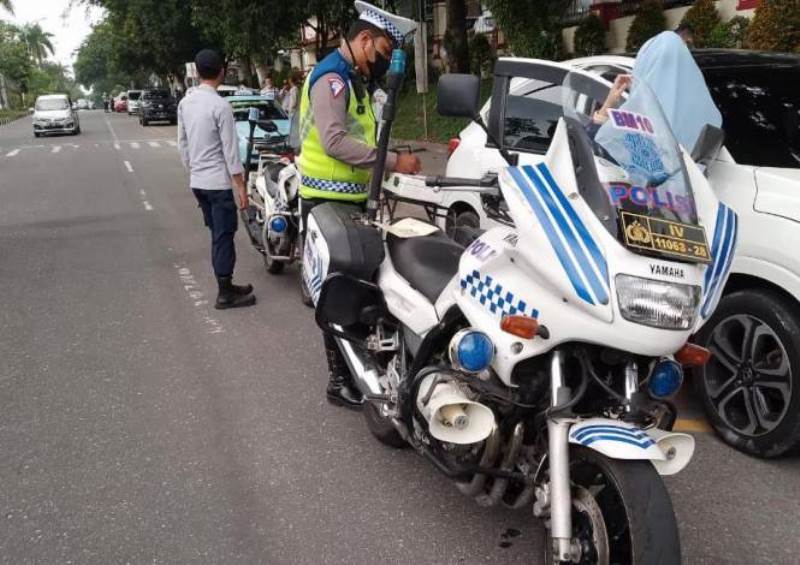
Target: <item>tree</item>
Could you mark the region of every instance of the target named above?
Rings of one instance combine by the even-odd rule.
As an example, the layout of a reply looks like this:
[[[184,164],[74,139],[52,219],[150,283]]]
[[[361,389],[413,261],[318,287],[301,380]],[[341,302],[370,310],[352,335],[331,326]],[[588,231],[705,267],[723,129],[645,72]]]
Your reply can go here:
[[[762,0],[757,8],[748,30],[746,44],[749,48],[761,50],[789,52],[800,52],[800,0]]]
[[[139,83],[143,83],[147,75],[141,71],[131,74],[125,71],[128,54],[126,45],[114,36],[114,32],[109,23],[105,21],[95,25],[92,31],[83,42],[77,52],[77,56],[73,66],[77,82],[96,92],[111,92],[118,85],[127,85]]]
[[[24,25],[20,31],[20,38],[26,44],[29,55],[36,63],[41,65],[47,56],[48,52],[52,55],[55,51],[51,40],[53,34],[43,30],[39,23]]]
[[[25,86],[32,71],[32,65],[30,57],[28,55],[27,47],[20,39],[20,30],[15,26],[6,23],[0,20],[0,74],[4,75],[6,79]]]
[[[694,46],[698,48],[707,47],[711,35],[714,29],[722,22],[713,0],[696,0],[692,7],[689,9],[682,19],[681,24],[687,24],[691,27],[693,34]]]
[[[469,49],[467,35],[466,20],[467,10],[465,0],[447,0],[446,5],[446,21],[447,27],[444,40],[448,63],[450,67],[451,72],[464,73],[468,73],[470,69]]]
[[[605,27],[600,17],[592,13],[581,21],[576,30],[574,38],[575,54],[579,56],[593,56],[605,52],[606,48],[605,43]]]
[[[14,14],[13,4],[12,0],[0,0],[0,7],[6,9],[9,13]]]
[[[567,0],[487,0],[486,5],[490,9],[514,54],[519,56],[559,59],[561,55],[561,20],[571,2]]]
[[[662,5],[660,0],[644,0],[640,5],[639,10],[630,27],[627,38],[626,47],[628,51],[637,51],[647,40],[661,32],[664,31],[666,23]]]
[[[727,22],[720,23],[714,28],[709,36],[707,43],[708,47],[718,48],[739,49],[743,48],[745,42],[750,21],[747,17],[741,16],[736,16]]]

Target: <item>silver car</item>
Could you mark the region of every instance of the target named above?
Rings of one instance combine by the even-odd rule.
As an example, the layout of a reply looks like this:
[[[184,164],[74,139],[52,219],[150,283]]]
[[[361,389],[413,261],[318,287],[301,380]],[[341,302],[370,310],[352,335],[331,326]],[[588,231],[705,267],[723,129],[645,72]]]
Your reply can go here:
[[[68,95],[64,94],[40,95],[36,100],[32,119],[35,138],[47,133],[67,133],[75,135],[80,133],[80,124],[77,111],[73,109]]]

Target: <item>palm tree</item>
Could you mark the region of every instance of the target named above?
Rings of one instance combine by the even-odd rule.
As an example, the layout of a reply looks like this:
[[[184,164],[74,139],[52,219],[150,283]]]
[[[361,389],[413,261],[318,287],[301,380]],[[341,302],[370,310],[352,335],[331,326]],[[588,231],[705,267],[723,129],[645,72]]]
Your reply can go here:
[[[30,57],[38,63],[41,64],[43,60],[47,58],[47,52],[54,54],[54,48],[50,39],[54,36],[52,33],[44,31],[38,23],[23,26],[20,32],[20,36],[22,40],[27,46]]]
[[[14,13],[12,0],[0,0],[0,8],[3,8],[13,15]]]

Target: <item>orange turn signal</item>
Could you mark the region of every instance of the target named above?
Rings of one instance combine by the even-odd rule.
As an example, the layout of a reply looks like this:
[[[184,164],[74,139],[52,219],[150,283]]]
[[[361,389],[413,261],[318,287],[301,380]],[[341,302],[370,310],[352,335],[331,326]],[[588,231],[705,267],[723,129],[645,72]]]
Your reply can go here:
[[[501,321],[501,330],[505,332],[519,337],[525,339],[532,339],[537,335],[539,328],[538,319],[522,315],[504,315]]]
[[[677,362],[684,366],[693,367],[697,367],[704,366],[709,360],[711,356],[711,352],[707,349],[695,344],[687,343],[681,349],[676,352],[674,356]]]

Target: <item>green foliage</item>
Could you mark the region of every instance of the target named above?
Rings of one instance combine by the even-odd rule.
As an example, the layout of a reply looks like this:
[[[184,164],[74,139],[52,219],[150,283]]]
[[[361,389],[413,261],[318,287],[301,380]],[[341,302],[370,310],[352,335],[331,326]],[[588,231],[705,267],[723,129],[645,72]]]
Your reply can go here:
[[[3,74],[9,81],[25,84],[32,71],[32,62],[29,57],[27,46],[20,38],[19,33],[19,28],[0,20],[0,74]]]
[[[707,47],[740,49],[744,47],[750,20],[743,16],[736,16],[729,21],[718,24],[712,31],[708,38]]]
[[[563,54],[563,44],[561,36],[561,19],[571,2],[567,0],[487,0],[486,5],[491,10],[513,53],[517,56],[559,59]]]
[[[469,42],[470,66],[470,72],[479,76],[488,78],[491,73],[495,59],[495,55],[490,43],[485,34],[479,34],[475,33]]]
[[[22,41],[27,47],[30,57],[35,61],[40,64],[46,59],[48,52],[53,55],[54,49],[51,40],[53,34],[49,32],[45,32],[38,23],[25,25],[21,28],[19,34]]]
[[[605,40],[605,27],[600,17],[593,13],[582,20],[576,29],[574,38],[575,52],[576,56],[594,56],[602,53],[606,51]]]
[[[762,50],[800,53],[800,0],[762,0],[756,10],[755,15],[749,27],[745,44],[748,48]]]
[[[423,104],[428,117],[428,141],[445,143],[451,138],[456,136],[470,121],[466,120],[441,117],[436,111],[436,87],[434,83],[431,87],[431,92],[424,96],[418,95],[414,88],[404,90],[399,97],[397,113],[392,132],[392,137],[399,140],[413,141],[425,139],[425,130]],[[492,80],[483,80],[481,84],[481,101],[487,100],[491,96]]]
[[[661,32],[665,29],[666,22],[662,5],[660,0],[645,0],[640,4],[638,12],[633,21],[629,30],[626,45],[628,51],[637,51],[647,40]]]
[[[134,68],[131,72],[128,57],[133,55],[128,52],[129,48],[122,38],[116,36],[113,28],[109,22],[105,21],[94,26],[93,30],[78,49],[76,60],[73,66],[75,73],[76,80],[87,88],[101,94],[124,89],[132,83],[143,85],[146,78],[146,71]],[[118,88],[118,85],[125,85]]]
[[[681,22],[690,26],[693,32],[694,46],[698,48],[703,48],[708,46],[711,35],[716,27],[720,25],[721,21],[720,17],[713,0],[696,0],[692,7],[688,10]]]
[[[9,13],[14,14],[13,4],[12,0],[0,0],[0,7],[6,9]]]

